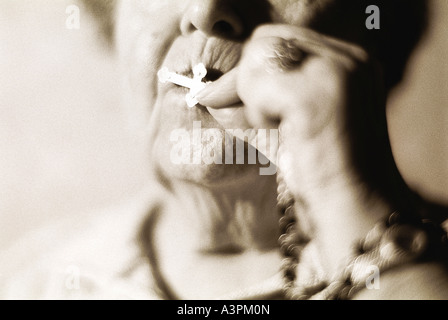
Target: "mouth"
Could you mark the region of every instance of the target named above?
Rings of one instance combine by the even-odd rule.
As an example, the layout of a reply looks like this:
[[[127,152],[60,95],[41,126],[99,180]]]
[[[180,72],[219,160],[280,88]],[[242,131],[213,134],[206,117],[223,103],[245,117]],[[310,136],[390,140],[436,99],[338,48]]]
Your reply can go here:
[[[206,66],[207,73],[203,80],[203,81],[208,82],[212,82],[218,80],[225,72],[222,70],[216,68],[208,67]],[[187,69],[189,70],[185,70],[177,72],[178,74],[189,78],[193,78],[194,76],[192,67]]]
[[[195,67],[200,69],[205,68],[205,71],[200,71],[196,70],[196,72],[206,72],[204,76],[200,76],[201,73],[195,74],[194,68],[185,70],[184,71],[170,72],[167,67],[163,67],[157,74],[159,82],[169,85],[169,84],[173,84],[175,87],[189,89],[193,89],[194,82],[210,83],[216,81],[224,75],[224,71],[214,68],[207,68],[201,63]],[[197,78],[199,75],[199,79]]]
[[[206,83],[212,83],[220,79],[224,75],[224,71],[214,68],[208,68],[203,65],[205,64],[200,63],[193,68],[182,72],[171,72],[167,67],[163,67],[157,74],[159,82],[166,85],[165,86],[178,91],[186,93],[185,99],[189,108],[200,106],[199,102],[195,99],[195,95],[206,87]]]
[[[207,73],[205,77],[204,76],[204,81],[207,82],[213,82],[219,79],[224,73],[223,71],[217,69],[211,68],[207,68]]]
[[[231,99],[229,99],[229,107],[215,109],[199,103],[194,107],[207,114],[213,118],[218,124],[226,129],[241,129],[245,130],[251,127],[247,121],[245,115],[243,108],[244,104],[240,101],[236,103]],[[227,73],[222,69],[207,67],[205,67],[207,72],[202,81],[206,83],[210,82],[214,82],[227,75]],[[189,68],[188,70],[178,73],[179,75],[184,76],[192,80],[194,76],[193,68]],[[175,85],[179,89],[184,93],[188,95],[189,89],[181,86],[182,85]],[[226,66],[231,68],[226,72],[231,72],[237,63],[229,65]],[[218,93],[217,96],[223,97],[223,94]],[[232,78],[227,78],[224,83],[225,83]]]
[[[163,62],[161,63],[160,68],[166,68],[180,76],[187,78],[186,83],[189,83],[188,79],[194,80],[194,67],[203,64],[207,72],[202,80],[205,83],[215,82],[220,79],[228,73],[235,69],[240,60],[242,52],[242,45],[239,43],[230,42],[215,38],[205,38],[199,34],[194,34],[192,38],[188,37],[179,37],[173,44]],[[188,108],[191,103],[186,96],[191,92],[191,85],[183,86],[183,83],[177,84],[168,82],[164,83],[159,83],[159,92],[161,97],[165,96],[168,92],[172,92],[171,101],[167,103],[174,107],[175,106],[176,111],[173,110],[165,112],[177,112],[178,116],[172,115],[174,117],[184,116],[185,121],[190,121],[197,118],[203,120],[208,119],[215,123],[219,127],[242,128],[239,123],[243,116],[242,111],[235,111],[243,108],[226,108],[227,110],[213,110],[205,105],[198,104],[193,108]]]

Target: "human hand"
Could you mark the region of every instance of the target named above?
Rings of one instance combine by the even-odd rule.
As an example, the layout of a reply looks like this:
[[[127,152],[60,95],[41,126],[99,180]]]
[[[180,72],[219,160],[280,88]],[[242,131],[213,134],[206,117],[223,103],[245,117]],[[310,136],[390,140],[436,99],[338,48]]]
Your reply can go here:
[[[383,93],[379,68],[361,47],[317,33],[311,30],[284,25],[271,25],[258,28],[246,45],[240,63],[235,69],[204,89],[197,98],[219,120],[221,115],[224,125],[233,119],[247,122],[254,128],[278,128],[280,132],[280,148],[277,156],[270,155],[270,159],[278,165],[289,191],[302,206],[298,220],[306,223],[313,234],[308,235],[318,242],[323,263],[331,274],[344,258],[349,255],[355,241],[363,237],[376,222],[391,213],[392,205],[383,195],[382,186],[392,186],[389,180],[395,178],[395,167],[388,140]]]
[[[362,47],[319,34],[311,30],[285,25],[267,25],[257,29],[245,47],[242,58],[238,66],[199,94],[198,99],[226,127],[236,123],[246,128],[248,123],[254,128],[279,128],[282,142],[281,155],[278,159],[271,155],[270,159],[279,165],[286,177],[288,185],[295,194],[327,182],[333,175],[344,172],[355,164],[353,145],[361,135],[365,137],[364,143],[369,143],[369,139],[378,132],[380,137],[388,136],[385,123],[381,123],[384,107],[380,105],[383,100],[381,86],[376,86],[380,74]],[[369,146],[373,150],[377,141]]]

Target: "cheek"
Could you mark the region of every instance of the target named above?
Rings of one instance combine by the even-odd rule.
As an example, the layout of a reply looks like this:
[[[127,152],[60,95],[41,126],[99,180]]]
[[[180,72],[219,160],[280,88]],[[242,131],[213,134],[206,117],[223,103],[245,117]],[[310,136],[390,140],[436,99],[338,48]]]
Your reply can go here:
[[[146,73],[152,73],[157,72],[158,63],[166,53],[170,43],[179,32],[180,8],[172,1],[144,1],[133,0],[129,1],[123,1],[118,5],[117,14],[116,40],[118,52],[120,57],[132,66],[134,64],[147,67]]]
[[[175,1],[156,1],[122,0],[117,6],[115,41],[118,60],[125,92],[125,100],[132,108],[147,112],[151,112],[157,93],[157,79],[156,75],[174,38],[179,34],[179,28],[180,10]]]

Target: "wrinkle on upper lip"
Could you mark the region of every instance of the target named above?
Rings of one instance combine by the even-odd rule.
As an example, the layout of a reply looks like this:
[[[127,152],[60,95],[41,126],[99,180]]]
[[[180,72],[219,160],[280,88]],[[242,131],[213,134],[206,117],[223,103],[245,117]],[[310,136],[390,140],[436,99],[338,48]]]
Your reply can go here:
[[[206,66],[212,69],[220,70],[222,73],[226,73],[235,67],[239,61],[241,56],[242,48],[242,44],[234,42],[213,38],[206,42],[203,52],[202,56],[203,62]]]
[[[192,70],[194,66],[200,63],[204,64],[209,73],[208,76],[210,81],[214,81],[222,75],[233,69],[238,63],[240,59],[242,51],[242,44],[240,43],[214,37],[209,38],[201,37],[194,37],[191,43],[192,48],[187,54],[187,63],[180,66],[178,65],[173,69],[177,73],[192,78],[193,74]]]

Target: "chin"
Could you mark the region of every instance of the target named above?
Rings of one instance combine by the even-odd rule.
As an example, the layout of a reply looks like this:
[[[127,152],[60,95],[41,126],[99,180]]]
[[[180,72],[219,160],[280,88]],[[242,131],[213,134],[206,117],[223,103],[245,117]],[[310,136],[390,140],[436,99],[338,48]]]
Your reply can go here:
[[[255,164],[234,164],[216,163],[205,163],[202,161],[193,163],[191,156],[188,161],[180,162],[172,161],[172,149],[168,145],[163,138],[158,140],[154,147],[154,152],[153,152],[156,168],[166,179],[173,181],[184,181],[212,188],[237,188],[255,182],[259,176],[259,170],[260,166]],[[220,150],[220,157],[225,151],[225,147],[223,143],[221,144],[216,144],[212,146],[213,150]],[[201,145],[202,153],[210,152],[211,147],[208,143],[207,145]]]
[[[180,180],[200,185],[211,188],[225,188],[238,187],[239,185],[243,185],[250,181],[253,181],[258,174],[258,168],[252,168],[246,165],[235,165],[229,166],[213,164],[211,165],[204,164],[200,165],[195,165],[192,164],[188,165],[180,165],[166,166],[166,165],[159,167],[162,169],[165,176],[172,180]]]

